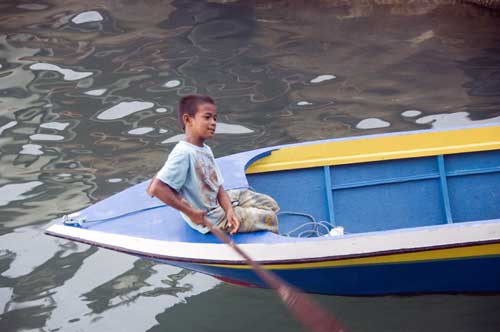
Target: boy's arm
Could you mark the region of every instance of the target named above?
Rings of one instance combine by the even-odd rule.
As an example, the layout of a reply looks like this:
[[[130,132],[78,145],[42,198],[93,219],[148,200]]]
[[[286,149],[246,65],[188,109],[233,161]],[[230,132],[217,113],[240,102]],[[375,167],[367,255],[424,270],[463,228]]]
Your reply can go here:
[[[228,226],[230,230],[230,234],[233,234],[237,232],[240,226],[240,222],[234,213],[230,199],[227,193],[224,189],[222,185],[219,188],[219,189],[217,197],[220,205],[225,210],[227,219],[228,221]]]
[[[205,225],[205,220],[206,212],[202,210],[197,209],[193,207],[176,191],[166,184],[157,178],[155,176],[150,183],[147,189],[148,195],[156,197],[166,204],[182,212],[189,217],[190,220],[197,224],[201,225]]]

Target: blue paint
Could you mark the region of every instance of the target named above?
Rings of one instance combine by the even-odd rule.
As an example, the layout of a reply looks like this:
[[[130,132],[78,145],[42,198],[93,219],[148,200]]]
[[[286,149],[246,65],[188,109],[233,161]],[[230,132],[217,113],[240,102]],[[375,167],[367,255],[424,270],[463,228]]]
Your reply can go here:
[[[472,175],[449,178],[448,183],[450,194],[450,201],[455,222],[492,219],[500,218],[500,172],[493,174]]]
[[[451,211],[449,196],[449,192],[447,182],[444,158],[442,155],[436,156],[438,165],[439,171],[441,188],[441,196],[442,196],[445,213],[445,216],[448,224],[452,223],[453,222],[452,218]]]
[[[245,170],[252,164],[258,160],[268,156],[274,151],[278,150],[280,149],[271,149],[269,150],[264,152],[256,155],[249,159],[247,163],[245,164],[244,168]]]
[[[494,151],[449,155],[445,156],[448,174],[448,184],[450,196],[450,201],[454,222],[460,222],[500,218],[500,172],[497,171],[500,167],[500,151]]]
[[[325,193],[327,204],[328,218],[329,216],[328,220],[330,224],[335,225],[334,211],[333,200],[333,196],[331,184],[332,183],[331,176],[331,167],[329,166],[325,166],[323,167],[324,171]]]
[[[498,292],[500,276],[500,257],[478,258],[390,264],[380,264],[294,270],[272,270],[278,275],[292,284],[307,292],[337,295],[377,295],[400,294],[431,293],[439,292],[444,293],[468,292],[481,293]],[[267,287],[252,270],[207,266],[188,263],[170,262],[166,263],[216,276],[221,276],[263,287]],[[477,273],[477,271],[487,271],[487,273]]]
[[[495,150],[493,151],[489,151],[469,153],[451,154],[445,156],[446,161],[447,171],[450,172],[468,170],[480,168],[496,168],[500,167],[500,150]]]
[[[434,157],[426,157],[424,158],[412,158],[393,160],[370,162],[335,166],[335,171],[332,177],[333,183],[331,184],[338,187],[355,183],[363,183],[378,182],[382,183],[385,181],[390,182],[394,179],[409,180],[413,178],[438,176],[438,171]]]
[[[464,221],[473,221],[500,218],[500,172],[495,172],[500,166],[499,151],[457,154],[440,157],[430,157],[371,162],[329,167],[319,167],[300,170],[282,171],[248,175],[248,181],[253,187],[276,198],[282,209],[310,213],[318,220],[334,220],[336,225],[344,226],[346,233],[355,233],[387,230],[435,225]],[[285,219],[281,222],[296,226],[301,221]],[[324,181],[330,176],[330,189]],[[321,190],[328,194],[321,195]]]
[[[448,177],[458,176],[469,175],[482,174],[495,173],[500,172],[500,166],[498,167],[478,168],[476,168],[468,170],[459,170],[450,172],[446,172]]]
[[[357,233],[371,231],[377,231],[442,224],[444,212],[442,207],[438,180],[423,180],[401,183],[387,184],[376,186],[356,188],[336,191],[334,203],[336,210],[337,225],[343,226],[348,233]]]
[[[413,181],[433,179],[439,178],[439,174],[421,174],[423,175],[403,176],[395,178],[386,178],[382,180],[367,180],[354,182],[350,183],[346,183],[342,185],[334,185],[333,188],[334,190],[355,188],[373,186],[385,184],[398,183]]]
[[[330,217],[327,208],[328,204],[325,197],[325,193],[327,189],[324,180],[324,172],[323,167],[313,168],[253,174],[247,174],[248,183],[257,191],[270,195],[276,200],[283,211],[294,211],[312,214],[316,220],[326,220]]]

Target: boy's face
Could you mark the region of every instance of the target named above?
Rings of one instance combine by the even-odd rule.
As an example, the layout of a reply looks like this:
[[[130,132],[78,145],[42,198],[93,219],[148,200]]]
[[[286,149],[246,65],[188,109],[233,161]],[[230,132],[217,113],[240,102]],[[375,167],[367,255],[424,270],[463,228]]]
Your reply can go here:
[[[196,113],[194,117],[187,116],[185,123],[186,125],[186,131],[189,131],[189,134],[197,137],[200,139],[204,140],[213,138],[215,133],[217,116],[216,111],[216,106],[212,104],[208,103],[203,103],[198,105]]]

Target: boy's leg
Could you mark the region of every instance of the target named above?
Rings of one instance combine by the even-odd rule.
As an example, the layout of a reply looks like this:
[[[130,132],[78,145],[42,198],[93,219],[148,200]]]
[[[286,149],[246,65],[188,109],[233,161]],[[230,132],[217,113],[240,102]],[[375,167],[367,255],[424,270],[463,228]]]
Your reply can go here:
[[[221,225],[225,224],[227,221],[226,215],[224,209],[219,205],[218,207],[207,212],[206,217],[210,223],[222,229]]]
[[[233,201],[233,196],[238,202],[238,206],[246,208],[254,207],[259,209],[270,210],[276,213],[279,211],[279,207],[276,201],[271,197],[267,195],[249,190],[245,189],[246,190],[241,190],[237,193],[235,192],[229,195]]]
[[[279,210],[279,207],[275,200],[269,196],[264,194],[258,193],[245,189],[236,189],[232,190],[228,190],[227,192],[232,203],[234,211],[240,222],[240,227],[238,232],[249,232],[263,230],[278,233],[278,219],[276,214]],[[216,225],[220,228],[227,232],[227,219],[221,207],[218,207],[213,216],[220,218]],[[221,217],[221,211],[223,215]]]
[[[252,207],[246,207],[237,206],[233,209],[236,215],[240,222],[240,227],[238,232],[250,232],[262,230],[270,231],[278,234],[278,220],[275,212],[271,210],[263,209]]]

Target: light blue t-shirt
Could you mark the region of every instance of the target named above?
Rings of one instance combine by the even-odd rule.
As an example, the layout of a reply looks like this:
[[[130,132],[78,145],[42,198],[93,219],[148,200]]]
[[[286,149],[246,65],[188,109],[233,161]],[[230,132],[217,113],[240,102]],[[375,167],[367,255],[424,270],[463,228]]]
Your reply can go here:
[[[220,187],[223,183],[223,179],[220,171],[216,163],[212,150],[205,144],[201,147],[189,143],[185,141],[179,141],[169,155],[165,163],[156,176],[160,180],[168,185],[175,190],[194,207],[207,212],[219,206],[217,195]],[[207,227],[195,224],[184,214],[180,213],[190,226],[202,233],[206,233],[210,230]]]

